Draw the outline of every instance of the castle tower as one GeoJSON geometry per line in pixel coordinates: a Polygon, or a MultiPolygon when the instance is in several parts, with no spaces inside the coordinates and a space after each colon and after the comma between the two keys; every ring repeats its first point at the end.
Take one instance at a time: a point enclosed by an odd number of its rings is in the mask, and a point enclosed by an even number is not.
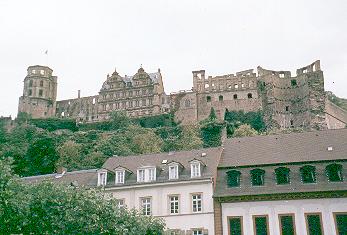
{"type": "Polygon", "coordinates": [[[24,80],[24,84],[23,95],[19,99],[18,112],[24,112],[30,114],[34,118],[42,118],[53,117],[55,114],[56,106],[57,84],[57,77],[52,75],[53,70],[46,66],[34,65],[36,66],[29,66],[27,70],[27,74],[24,80]]]}

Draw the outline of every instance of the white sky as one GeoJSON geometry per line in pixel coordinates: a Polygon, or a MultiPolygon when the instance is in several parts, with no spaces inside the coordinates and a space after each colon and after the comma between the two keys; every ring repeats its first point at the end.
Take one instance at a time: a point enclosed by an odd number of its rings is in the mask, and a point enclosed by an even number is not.
{"type": "Polygon", "coordinates": [[[55,1],[45,0],[0,0],[0,75],[1,83],[0,116],[16,115],[19,96],[22,94],[23,82],[28,66],[38,64],[50,66],[58,77],[58,100],[76,97],[79,88],[83,96],[96,95],[108,73],[112,73],[115,67],[121,75],[134,75],[141,64],[148,73],[161,68],[166,93],[192,88],[192,70],[205,69],[207,75],[219,75],[233,73],[260,65],[267,69],[292,71],[309,64],[317,59],[321,59],[321,67],[325,75],[325,88],[332,91],[340,97],[347,97],[347,1],[341,0],[288,0],[238,0],[215,1],[191,0],[137,0],[112,1],[62,0],[55,1]],[[48,56],[43,55],[48,49],[48,56]]]}

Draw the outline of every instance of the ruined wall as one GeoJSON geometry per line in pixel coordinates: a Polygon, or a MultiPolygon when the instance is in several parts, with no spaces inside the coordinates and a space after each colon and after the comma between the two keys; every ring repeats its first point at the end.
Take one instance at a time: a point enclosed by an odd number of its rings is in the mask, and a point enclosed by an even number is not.
{"type": "Polygon", "coordinates": [[[190,91],[182,91],[178,92],[172,93],[170,95],[171,104],[171,108],[170,109],[175,112],[175,121],[186,125],[190,124],[194,124],[198,122],[197,113],[197,99],[196,92],[190,91]]]}
{"type": "Polygon", "coordinates": [[[324,83],[323,72],[320,70],[319,61],[317,61],[312,64],[297,70],[297,76],[292,77],[290,71],[276,71],[268,70],[258,67],[259,80],[258,85],[262,101],[265,122],[268,128],[298,128],[321,129],[327,129],[324,112],[325,102],[324,83]]]}
{"type": "Polygon", "coordinates": [[[339,107],[327,99],[326,100],[326,105],[325,109],[326,115],[326,120],[328,128],[329,129],[338,129],[345,128],[347,125],[347,111],[339,107]]]}
{"type": "Polygon", "coordinates": [[[257,88],[257,77],[251,68],[250,70],[242,71],[235,74],[237,75],[231,74],[213,77],[209,76],[206,80],[204,70],[197,71],[193,71],[193,89],[197,94],[197,117],[198,121],[206,119],[210,113],[212,106],[215,110],[217,116],[220,120],[224,120],[225,109],[236,111],[242,110],[246,112],[261,110],[261,103],[259,99],[257,88]]]}
{"type": "Polygon", "coordinates": [[[57,101],[56,108],[56,117],[63,118],[73,118],[81,122],[91,122],[98,121],[98,96],[90,96],[88,97],[84,97],[73,99],[72,99],[57,101]]]}

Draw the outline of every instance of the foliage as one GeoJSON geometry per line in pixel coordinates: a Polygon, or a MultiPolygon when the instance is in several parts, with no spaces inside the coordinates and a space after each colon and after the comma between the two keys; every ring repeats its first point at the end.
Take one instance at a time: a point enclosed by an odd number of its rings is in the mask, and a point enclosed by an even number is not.
{"type": "Polygon", "coordinates": [[[65,119],[59,118],[48,118],[46,119],[31,119],[30,118],[29,123],[39,128],[45,129],[49,131],[53,131],[61,129],[67,129],[73,131],[77,131],[78,129],[76,122],[74,119],[70,119],[64,118],[65,119]]]}
{"type": "Polygon", "coordinates": [[[242,124],[244,125],[240,125],[235,131],[234,130],[233,137],[242,137],[253,136],[258,135],[258,132],[254,129],[248,124],[242,124]]]}
{"type": "Polygon", "coordinates": [[[148,128],[166,127],[170,127],[178,125],[174,122],[174,115],[172,114],[160,114],[162,115],[157,115],[153,116],[143,117],[135,119],[133,119],[133,121],[135,124],[139,124],[141,127],[148,128]]]}
{"type": "Polygon", "coordinates": [[[164,224],[162,220],[140,215],[137,211],[133,210],[119,209],[117,203],[114,199],[109,198],[101,192],[93,190],[86,190],[82,188],[67,187],[62,185],[45,182],[34,185],[25,185],[12,176],[8,161],[0,160],[0,188],[2,193],[0,195],[0,234],[131,234],[163,234],[164,224]]]}
{"type": "Polygon", "coordinates": [[[28,121],[32,119],[32,116],[29,114],[25,112],[19,112],[16,119],[15,120],[15,121],[17,124],[21,124],[28,123],[28,121]]]}
{"type": "Polygon", "coordinates": [[[129,117],[127,115],[125,111],[115,111],[110,114],[111,120],[110,122],[111,126],[111,130],[114,130],[125,129],[129,126],[131,125],[131,121],[129,117]]]}
{"type": "Polygon", "coordinates": [[[216,147],[221,145],[222,131],[224,127],[224,123],[218,121],[215,112],[213,108],[211,108],[211,110],[210,114],[208,118],[200,122],[200,127],[203,144],[204,147],[216,147]]]}
{"type": "Polygon", "coordinates": [[[256,112],[252,112],[236,111],[230,111],[226,110],[224,118],[227,128],[227,133],[228,137],[232,137],[234,132],[240,125],[244,124],[248,124],[254,129],[258,132],[263,132],[265,129],[265,123],[263,119],[263,115],[261,111],[256,112]]]}

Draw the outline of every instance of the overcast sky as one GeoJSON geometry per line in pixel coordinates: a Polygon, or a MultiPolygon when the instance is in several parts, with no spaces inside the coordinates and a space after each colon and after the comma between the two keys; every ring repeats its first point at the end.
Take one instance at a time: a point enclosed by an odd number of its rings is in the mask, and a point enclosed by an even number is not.
{"type": "Polygon", "coordinates": [[[37,64],[48,65],[58,77],[58,100],[77,97],[77,90],[81,90],[83,96],[96,95],[108,73],[112,73],[115,67],[121,75],[134,75],[141,64],[148,73],[161,68],[166,93],[192,88],[192,70],[205,69],[207,75],[224,75],[260,66],[274,70],[290,70],[293,74],[296,69],[307,65],[320,58],[325,77],[325,89],[330,90],[340,97],[347,97],[347,1],[341,0],[336,1],[316,0],[295,1],[269,0],[240,1],[166,0],[113,1],[61,0],[57,1],[41,0],[0,0],[0,75],[1,83],[0,116],[16,115],[19,97],[22,93],[24,77],[28,66],[37,64]],[[48,55],[43,54],[48,49],[48,55]]]}

